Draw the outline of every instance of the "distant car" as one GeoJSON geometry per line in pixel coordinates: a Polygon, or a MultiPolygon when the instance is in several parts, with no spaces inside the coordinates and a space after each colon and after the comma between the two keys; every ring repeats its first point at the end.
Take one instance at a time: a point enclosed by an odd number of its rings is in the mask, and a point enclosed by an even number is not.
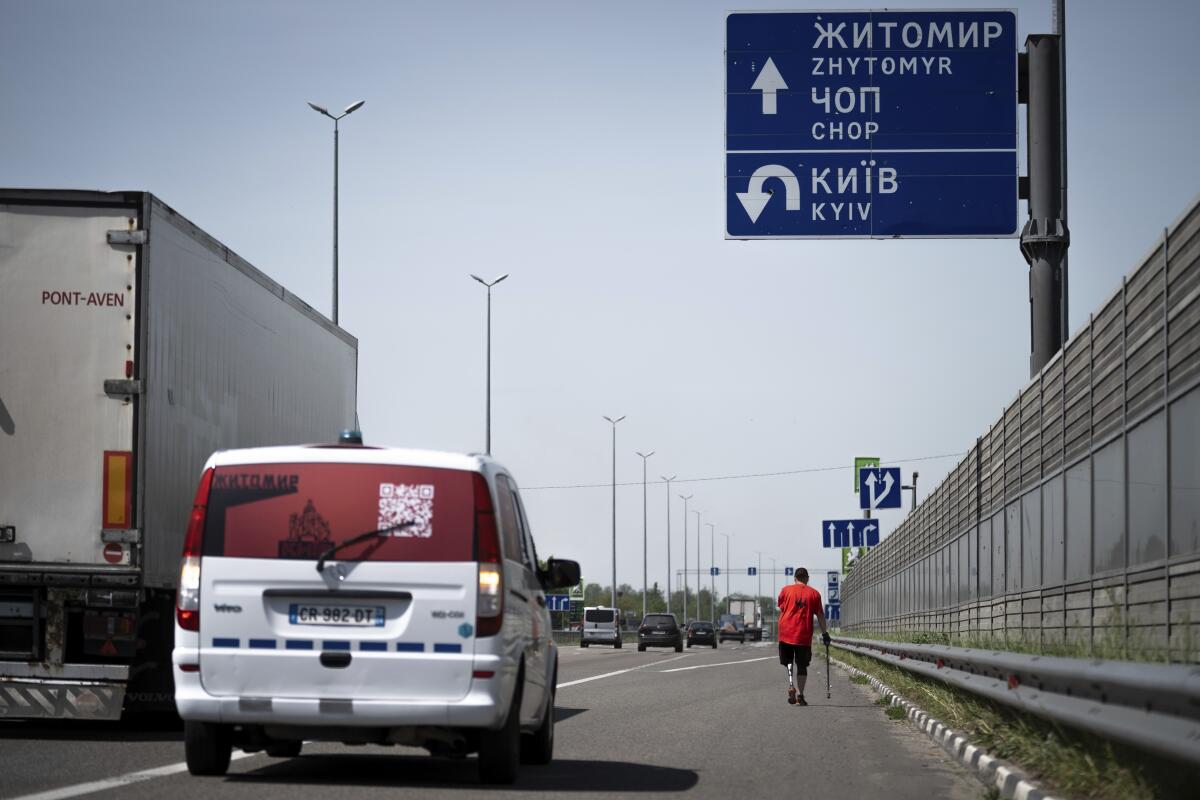
{"type": "Polygon", "coordinates": [[[618,611],[610,607],[585,607],[583,628],[581,634],[580,646],[585,648],[594,643],[611,645],[618,650],[622,647],[621,632],[618,611]]]}
{"type": "Polygon", "coordinates": [[[638,629],[638,652],[644,652],[648,646],[659,647],[673,647],[677,653],[683,650],[683,634],[674,615],[670,614],[648,614],[642,621],[638,629]]]}
{"type": "Polygon", "coordinates": [[[692,621],[687,628],[686,635],[687,647],[691,647],[695,644],[708,644],[715,649],[719,646],[715,629],[712,623],[708,621],[692,621]]]}
{"type": "Polygon", "coordinates": [[[198,775],[225,775],[233,747],[284,757],[298,756],[305,740],[408,745],[456,756],[478,751],[479,776],[484,783],[513,783],[520,764],[551,762],[558,650],[551,637],[545,593],[580,581],[577,563],[552,558],[540,566],[518,488],[502,465],[485,456],[338,445],[274,447],[218,452],[205,465],[187,527],[177,599],[173,661],[176,708],[183,720],[187,770],[198,775]]]}

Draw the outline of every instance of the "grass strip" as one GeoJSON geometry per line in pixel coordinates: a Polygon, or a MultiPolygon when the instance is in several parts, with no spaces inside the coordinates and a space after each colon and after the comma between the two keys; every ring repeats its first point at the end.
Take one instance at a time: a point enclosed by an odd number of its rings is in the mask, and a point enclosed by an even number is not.
{"type": "Polygon", "coordinates": [[[1116,800],[1135,798],[1195,799],[1196,786],[1200,784],[1200,770],[1099,738],[1089,733],[1063,728],[1054,722],[1018,712],[942,682],[921,677],[900,668],[835,647],[837,658],[874,676],[889,687],[994,756],[1015,764],[1058,797],[1116,800]]]}

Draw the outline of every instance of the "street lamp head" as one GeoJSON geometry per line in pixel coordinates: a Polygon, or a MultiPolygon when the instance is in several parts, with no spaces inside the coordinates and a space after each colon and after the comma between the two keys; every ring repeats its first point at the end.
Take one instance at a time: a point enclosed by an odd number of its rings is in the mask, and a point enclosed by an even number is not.
{"type": "Polygon", "coordinates": [[[470,278],[471,277],[482,285],[487,286],[488,284],[479,276],[474,274],[470,274],[470,278]]]}
{"type": "Polygon", "coordinates": [[[654,455],[655,451],[651,451],[648,453],[643,453],[639,451],[634,452],[645,460],[654,455]]]}
{"type": "Polygon", "coordinates": [[[307,104],[314,110],[328,117],[333,118],[329,111],[325,108],[309,101],[307,104]]]}
{"type": "Polygon", "coordinates": [[[625,419],[625,415],[622,416],[615,419],[603,415],[603,419],[609,422],[614,426],[620,422],[625,419]]]}
{"type": "Polygon", "coordinates": [[[670,476],[659,476],[663,481],[668,483],[674,480],[678,475],[672,475],[670,476]]]}
{"type": "Polygon", "coordinates": [[[505,273],[496,278],[492,281],[492,285],[496,285],[506,279],[510,275],[507,273],[505,273]]]}
{"type": "Polygon", "coordinates": [[[356,102],[345,108],[343,112],[343,116],[351,113],[359,109],[365,104],[365,100],[361,100],[356,102]]]}

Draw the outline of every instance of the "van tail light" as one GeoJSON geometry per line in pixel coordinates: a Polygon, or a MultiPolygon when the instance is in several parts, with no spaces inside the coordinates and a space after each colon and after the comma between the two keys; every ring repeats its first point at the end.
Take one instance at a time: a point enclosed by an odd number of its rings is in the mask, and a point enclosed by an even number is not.
{"type": "Polygon", "coordinates": [[[503,619],[503,561],[500,551],[499,534],[488,484],[483,475],[476,473],[474,477],[475,523],[475,559],[478,563],[478,575],[476,635],[482,637],[495,635],[500,631],[503,619]]]}
{"type": "Polygon", "coordinates": [[[202,475],[194,500],[184,544],[177,595],[176,621],[183,630],[199,631],[200,613],[199,600],[203,536],[213,471],[210,467],[202,475]]]}

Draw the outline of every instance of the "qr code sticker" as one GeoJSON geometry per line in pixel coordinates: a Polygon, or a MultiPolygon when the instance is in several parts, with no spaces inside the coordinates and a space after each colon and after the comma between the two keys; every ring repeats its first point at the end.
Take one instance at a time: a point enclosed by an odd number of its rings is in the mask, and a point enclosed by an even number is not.
{"type": "Polygon", "coordinates": [[[426,484],[419,485],[380,483],[378,527],[383,528],[407,522],[416,523],[391,534],[396,537],[427,538],[432,536],[432,526],[434,491],[434,486],[426,484]]]}

